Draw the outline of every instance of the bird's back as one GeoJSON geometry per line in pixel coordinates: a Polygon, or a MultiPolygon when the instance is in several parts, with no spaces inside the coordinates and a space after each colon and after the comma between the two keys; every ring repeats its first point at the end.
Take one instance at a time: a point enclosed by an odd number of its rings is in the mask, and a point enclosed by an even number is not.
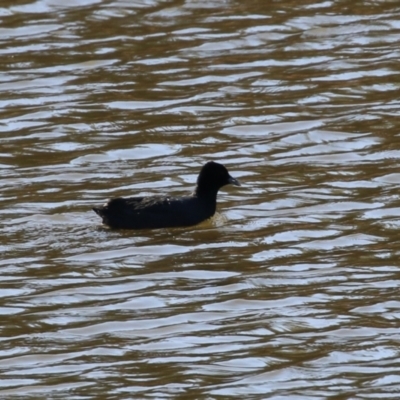
{"type": "Polygon", "coordinates": [[[180,198],[155,196],[145,197],[117,198],[111,200],[102,207],[93,209],[103,219],[103,223],[113,228],[138,229],[148,229],[194,225],[210,217],[215,213],[216,203],[216,199],[203,199],[193,195],[180,198]]]}

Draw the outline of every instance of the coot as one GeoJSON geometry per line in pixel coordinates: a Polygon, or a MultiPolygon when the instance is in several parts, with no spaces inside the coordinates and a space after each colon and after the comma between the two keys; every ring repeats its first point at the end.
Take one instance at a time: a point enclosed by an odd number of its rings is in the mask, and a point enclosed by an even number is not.
{"type": "Polygon", "coordinates": [[[149,229],[195,225],[213,216],[216,210],[216,202],[218,190],[225,185],[230,184],[240,186],[239,181],[230,176],[226,168],[221,164],[211,161],[203,166],[197,179],[197,184],[195,190],[191,195],[183,197],[157,196],[122,198],[116,198],[109,200],[104,206],[92,208],[102,219],[103,223],[113,228],[130,229],[149,229]]]}

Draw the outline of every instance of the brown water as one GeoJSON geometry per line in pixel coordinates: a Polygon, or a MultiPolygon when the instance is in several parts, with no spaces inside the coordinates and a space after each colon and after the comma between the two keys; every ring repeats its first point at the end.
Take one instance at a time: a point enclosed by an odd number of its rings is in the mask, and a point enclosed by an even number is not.
{"type": "Polygon", "coordinates": [[[400,287],[399,116],[400,4],[396,1],[195,1],[32,0],[17,1],[2,0],[0,7],[0,46],[1,288],[0,398],[77,399],[295,399],[396,399],[400,390],[400,287]],[[170,193],[177,196],[191,191],[201,165],[207,160],[221,161],[244,186],[223,188],[218,198],[219,213],[212,220],[190,228],[133,232],[108,230],[90,208],[114,196],[170,193]]]}

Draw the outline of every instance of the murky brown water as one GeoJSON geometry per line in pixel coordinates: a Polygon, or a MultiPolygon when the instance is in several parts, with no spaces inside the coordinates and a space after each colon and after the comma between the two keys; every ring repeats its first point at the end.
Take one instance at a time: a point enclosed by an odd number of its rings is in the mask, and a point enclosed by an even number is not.
{"type": "Polygon", "coordinates": [[[214,399],[394,399],[400,395],[399,319],[400,157],[399,80],[400,4],[396,1],[278,1],[111,1],[2,1],[0,7],[0,48],[1,288],[0,398],[137,399],[145,398],[214,399]],[[103,227],[90,208],[113,196],[167,193],[180,195],[191,191],[201,165],[208,160],[222,161],[244,186],[223,188],[219,196],[219,215],[196,227],[153,231],[112,231],[103,227]]]}

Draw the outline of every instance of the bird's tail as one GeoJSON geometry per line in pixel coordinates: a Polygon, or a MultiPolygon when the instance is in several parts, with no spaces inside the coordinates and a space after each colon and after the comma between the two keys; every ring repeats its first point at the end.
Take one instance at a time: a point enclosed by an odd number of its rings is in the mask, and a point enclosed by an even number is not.
{"type": "Polygon", "coordinates": [[[93,207],[92,209],[95,213],[101,217],[102,217],[102,209],[97,207],[93,207]]]}

